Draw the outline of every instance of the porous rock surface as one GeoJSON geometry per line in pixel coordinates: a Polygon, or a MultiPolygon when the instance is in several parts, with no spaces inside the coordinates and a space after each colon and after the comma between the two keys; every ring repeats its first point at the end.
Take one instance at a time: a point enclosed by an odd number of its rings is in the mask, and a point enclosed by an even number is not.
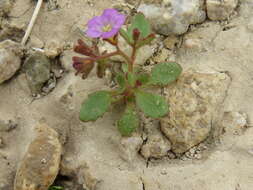
{"type": "Polygon", "coordinates": [[[165,89],[166,97],[170,106],[170,111],[167,116],[161,119],[161,129],[166,136],[172,143],[172,150],[176,153],[182,153],[206,139],[210,134],[211,130],[216,130],[215,127],[219,121],[223,113],[222,110],[222,104],[226,96],[226,92],[230,83],[230,77],[224,73],[199,73],[190,71],[182,74],[177,82],[165,89]]]}
{"type": "Polygon", "coordinates": [[[61,145],[59,141],[57,132],[45,124],[40,124],[37,128],[38,133],[36,138],[31,142],[25,155],[18,168],[15,179],[14,190],[48,190],[49,186],[52,185],[58,173],[60,162],[61,155],[62,151],[61,145]]]}

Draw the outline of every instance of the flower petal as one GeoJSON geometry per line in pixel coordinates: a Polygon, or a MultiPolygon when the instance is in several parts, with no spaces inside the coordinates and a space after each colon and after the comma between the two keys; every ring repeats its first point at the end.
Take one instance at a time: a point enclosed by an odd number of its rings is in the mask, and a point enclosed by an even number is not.
{"type": "Polygon", "coordinates": [[[116,35],[120,28],[124,23],[126,18],[125,15],[121,14],[115,9],[106,9],[102,12],[104,13],[100,16],[97,16],[91,19],[88,23],[88,29],[86,32],[86,33],[89,37],[96,38],[101,37],[105,39],[105,38],[109,38],[114,36],[115,35],[116,35]],[[103,28],[109,26],[111,27],[111,30],[109,32],[105,31],[103,31],[103,28]]]}
{"type": "Polygon", "coordinates": [[[103,32],[96,30],[92,29],[88,29],[86,32],[86,35],[92,38],[96,38],[101,37],[101,36],[103,33],[103,32]]]}
{"type": "Polygon", "coordinates": [[[108,32],[104,32],[101,36],[104,40],[105,39],[112,37],[118,33],[119,29],[120,28],[113,28],[112,30],[108,32]]]}
{"type": "Polygon", "coordinates": [[[111,8],[107,9],[104,10],[102,15],[101,16],[103,17],[112,18],[120,13],[116,10],[111,8]]]}
{"type": "Polygon", "coordinates": [[[102,17],[100,16],[96,16],[94,17],[90,20],[88,22],[88,28],[100,27],[103,26],[102,17]]]}
{"type": "Polygon", "coordinates": [[[125,23],[125,19],[126,19],[125,15],[121,14],[118,14],[118,15],[114,17],[112,21],[113,23],[113,28],[116,27],[114,28],[119,28],[125,23]]]}

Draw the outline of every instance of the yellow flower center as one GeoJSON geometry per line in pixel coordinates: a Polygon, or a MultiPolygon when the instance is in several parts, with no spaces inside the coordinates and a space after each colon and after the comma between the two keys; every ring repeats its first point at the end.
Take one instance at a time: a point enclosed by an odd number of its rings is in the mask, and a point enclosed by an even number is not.
{"type": "Polygon", "coordinates": [[[112,28],[113,27],[109,24],[105,25],[102,29],[103,32],[109,32],[112,28]]]}

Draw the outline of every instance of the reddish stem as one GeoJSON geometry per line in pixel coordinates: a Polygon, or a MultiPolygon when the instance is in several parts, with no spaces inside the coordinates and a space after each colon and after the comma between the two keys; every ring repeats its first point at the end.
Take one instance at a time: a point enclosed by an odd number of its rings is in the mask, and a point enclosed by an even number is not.
{"type": "Polygon", "coordinates": [[[136,50],[137,52],[136,44],[136,40],[132,47],[133,49],[132,50],[131,61],[129,65],[128,70],[131,72],[133,72],[133,67],[136,57],[136,50]]]}

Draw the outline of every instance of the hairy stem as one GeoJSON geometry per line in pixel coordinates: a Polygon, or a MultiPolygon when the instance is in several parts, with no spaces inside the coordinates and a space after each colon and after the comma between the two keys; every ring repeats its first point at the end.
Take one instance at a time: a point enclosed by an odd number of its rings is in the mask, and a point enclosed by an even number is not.
{"type": "Polygon", "coordinates": [[[136,42],[135,42],[132,47],[133,49],[132,50],[131,61],[129,65],[128,70],[131,72],[133,72],[133,67],[136,57],[137,48],[136,47],[136,42]]]}

